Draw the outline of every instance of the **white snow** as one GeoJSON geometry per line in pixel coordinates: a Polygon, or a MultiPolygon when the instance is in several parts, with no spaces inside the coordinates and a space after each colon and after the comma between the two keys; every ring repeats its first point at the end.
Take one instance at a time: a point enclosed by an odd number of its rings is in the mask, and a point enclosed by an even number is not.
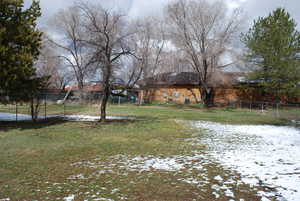
{"type": "Polygon", "coordinates": [[[100,159],[95,159],[92,161],[77,162],[72,164],[74,166],[82,165],[86,167],[98,169],[96,168],[102,168],[96,174],[104,174],[107,172],[111,172],[116,167],[130,171],[139,171],[137,172],[146,171],[156,170],[171,171],[178,171],[182,169],[186,169],[185,165],[193,165],[192,169],[202,169],[203,157],[202,155],[188,156],[175,155],[171,157],[161,157],[161,158],[150,155],[144,156],[135,156],[135,157],[128,155],[116,155],[108,159],[112,162],[109,164],[99,164],[100,159]]]}
{"type": "MultiPolygon", "coordinates": [[[[261,125],[257,126],[251,125],[225,125],[217,123],[200,121],[192,123],[197,127],[208,131],[202,142],[208,145],[209,149],[208,153],[218,160],[224,166],[242,173],[242,181],[254,185],[259,185],[267,187],[274,188],[278,191],[275,195],[283,200],[296,201],[300,201],[300,130],[293,127],[261,125]]],[[[203,134],[201,137],[203,139],[203,134]]]]}
{"type": "Polygon", "coordinates": [[[219,175],[217,176],[215,176],[214,179],[218,181],[223,181],[223,178],[219,175]]]}
{"type": "Polygon", "coordinates": [[[10,198],[2,198],[4,199],[0,199],[0,201],[10,201],[10,198]]]}
{"type": "MultiPolygon", "coordinates": [[[[0,121],[15,121],[16,119],[16,114],[8,113],[0,113],[0,121]]],[[[31,116],[30,115],[18,114],[17,117],[18,120],[21,121],[26,120],[30,120],[31,118],[31,116]]]]}
{"type": "Polygon", "coordinates": [[[171,171],[175,171],[179,170],[183,168],[183,164],[182,163],[178,163],[175,158],[155,158],[149,159],[142,157],[136,157],[129,161],[128,162],[128,167],[133,170],[136,169],[147,171],[150,171],[151,169],[162,170],[171,171]]]}
{"type": "Polygon", "coordinates": [[[75,195],[69,195],[68,197],[62,198],[66,201],[73,201],[75,199],[75,195]]]}
{"type": "MultiPolygon", "coordinates": [[[[100,120],[100,116],[81,115],[67,115],[64,117],[66,120],[75,121],[96,121],[100,120]]],[[[136,118],[134,117],[117,116],[116,116],[107,116],[106,118],[110,120],[136,120],[136,118]]]]}
{"type": "Polygon", "coordinates": [[[96,201],[114,201],[114,200],[106,198],[97,198],[92,200],[96,201]]]}
{"type": "MultiPolygon", "coordinates": [[[[66,120],[73,121],[96,121],[100,120],[100,116],[81,115],[47,115],[46,117],[48,118],[52,118],[56,117],[63,118],[66,120]]],[[[16,114],[10,113],[0,113],[0,121],[16,121],[16,114]]],[[[135,120],[137,119],[133,117],[119,116],[107,116],[106,118],[110,120],[135,120]]],[[[18,121],[31,120],[31,116],[30,115],[22,114],[18,114],[17,117],[18,121]]],[[[42,116],[38,116],[38,119],[44,119],[45,117],[46,116],[40,115],[42,116]]]]}

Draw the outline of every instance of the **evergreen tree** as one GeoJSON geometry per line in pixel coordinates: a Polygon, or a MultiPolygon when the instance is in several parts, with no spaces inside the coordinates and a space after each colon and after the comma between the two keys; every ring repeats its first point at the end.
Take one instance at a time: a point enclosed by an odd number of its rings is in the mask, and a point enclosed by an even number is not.
{"type": "Polygon", "coordinates": [[[36,22],[41,13],[38,1],[33,1],[32,5],[27,9],[24,9],[24,5],[23,0],[1,0],[0,3],[0,92],[12,97],[16,97],[21,100],[28,97],[19,96],[19,94],[28,94],[24,92],[36,91],[28,86],[34,87],[38,84],[25,84],[31,81],[36,83],[36,75],[34,67],[34,61],[38,58],[41,45],[41,38],[42,34],[36,27],[36,22]]]}
{"type": "Polygon", "coordinates": [[[264,92],[272,93],[279,99],[280,96],[293,95],[293,96],[299,93],[300,74],[300,62],[298,54],[300,53],[300,35],[296,28],[296,22],[291,18],[290,14],[283,9],[279,8],[274,11],[269,16],[264,18],[260,17],[257,21],[254,21],[254,25],[247,33],[242,35],[242,40],[249,50],[247,56],[247,60],[253,65],[253,73],[249,74],[249,79],[258,83],[264,92]]]}

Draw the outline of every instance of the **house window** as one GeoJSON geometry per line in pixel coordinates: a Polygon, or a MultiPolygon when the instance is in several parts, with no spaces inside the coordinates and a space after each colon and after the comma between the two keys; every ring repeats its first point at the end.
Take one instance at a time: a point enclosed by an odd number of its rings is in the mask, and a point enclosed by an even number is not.
{"type": "Polygon", "coordinates": [[[180,96],[180,93],[176,91],[176,92],[173,93],[173,95],[176,99],[177,98],[180,96]]]}

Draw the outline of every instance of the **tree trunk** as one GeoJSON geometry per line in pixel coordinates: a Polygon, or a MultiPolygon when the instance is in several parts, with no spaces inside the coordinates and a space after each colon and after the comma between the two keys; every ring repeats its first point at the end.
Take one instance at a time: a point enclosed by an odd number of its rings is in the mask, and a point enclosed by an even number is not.
{"type": "Polygon", "coordinates": [[[31,109],[31,113],[32,121],[36,122],[38,117],[39,109],[39,100],[37,99],[35,104],[35,100],[33,97],[31,100],[31,105],[30,103],[31,109]]]}
{"type": "Polygon", "coordinates": [[[31,108],[31,115],[32,121],[36,122],[34,121],[36,121],[34,109],[34,101],[32,97],[30,104],[31,108]]]}
{"type": "Polygon", "coordinates": [[[213,88],[211,88],[201,87],[200,90],[201,97],[204,107],[207,108],[213,105],[214,103],[214,92],[213,88]]]}
{"type": "Polygon", "coordinates": [[[106,108],[110,93],[110,90],[109,86],[105,86],[104,91],[104,92],[101,104],[101,117],[100,122],[105,122],[106,120],[106,108]]]}
{"type": "MultiPolygon", "coordinates": [[[[105,122],[106,120],[106,108],[109,97],[111,93],[111,89],[110,82],[112,71],[112,66],[111,62],[108,62],[106,65],[106,66],[103,73],[104,73],[103,80],[104,80],[104,84],[103,97],[101,103],[101,115],[100,122],[105,122]]],[[[110,58],[110,56],[107,56],[107,58],[110,58]]]]}

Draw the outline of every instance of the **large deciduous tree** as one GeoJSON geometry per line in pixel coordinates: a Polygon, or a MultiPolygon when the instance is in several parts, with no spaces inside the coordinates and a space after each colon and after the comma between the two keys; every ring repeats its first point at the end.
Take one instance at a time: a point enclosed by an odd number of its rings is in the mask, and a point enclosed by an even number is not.
{"type": "Polygon", "coordinates": [[[296,29],[296,22],[291,18],[290,14],[283,9],[279,8],[266,17],[261,17],[256,21],[254,21],[253,27],[246,33],[242,35],[242,40],[248,49],[249,50],[246,56],[248,62],[252,64],[250,69],[252,72],[248,79],[254,81],[262,87],[263,91],[274,94],[277,98],[278,101],[281,95],[294,95],[299,92],[300,72],[300,62],[299,58],[300,46],[300,34],[296,29]]]}
{"type": "Polygon", "coordinates": [[[142,72],[142,77],[143,79],[147,78],[152,77],[160,71],[160,65],[162,61],[162,57],[164,49],[166,45],[166,35],[165,30],[163,24],[164,22],[160,19],[152,17],[145,17],[145,18],[137,20],[134,24],[136,28],[135,40],[136,46],[136,53],[141,60],[138,60],[136,65],[140,65],[142,72]]]}
{"type": "Polygon", "coordinates": [[[200,92],[202,101],[206,107],[207,106],[212,103],[212,99],[213,89],[207,84],[213,71],[219,71],[228,66],[232,62],[224,64],[225,63],[221,61],[225,54],[231,51],[231,46],[235,36],[239,33],[241,22],[241,13],[239,10],[229,11],[223,1],[191,0],[179,0],[172,3],[167,6],[167,14],[169,25],[170,36],[173,42],[184,55],[185,58],[192,68],[194,72],[198,74],[199,81],[198,85],[200,92]]]}
{"type": "Polygon", "coordinates": [[[52,42],[50,42],[45,38],[44,38],[42,46],[40,55],[38,60],[35,64],[35,66],[37,73],[38,77],[44,77],[48,75],[49,79],[47,84],[49,88],[56,89],[60,89],[62,90],[74,79],[72,71],[70,68],[67,68],[68,65],[63,61],[65,61],[60,55],[61,51],[58,51],[57,47],[53,47],[52,42]]]}
{"type": "Polygon", "coordinates": [[[66,63],[72,70],[79,89],[82,90],[84,86],[84,83],[94,70],[93,66],[94,62],[93,60],[93,56],[89,50],[84,42],[85,38],[87,37],[87,33],[85,27],[85,23],[84,19],[82,15],[82,10],[77,6],[75,5],[65,9],[58,12],[50,21],[51,35],[53,37],[48,37],[49,41],[55,46],[61,50],[60,57],[64,59],[66,63]]]}
{"type": "Polygon", "coordinates": [[[23,87],[23,82],[27,83],[31,81],[35,83],[38,80],[34,80],[36,76],[34,65],[35,60],[38,58],[40,50],[42,33],[36,29],[36,20],[41,14],[39,4],[37,1],[33,1],[32,5],[28,9],[24,9],[23,0],[1,0],[0,5],[0,92],[1,92],[19,99],[26,98],[21,95],[26,95],[25,91],[29,92],[34,91],[37,84],[30,84],[26,87],[23,87]]]}
{"type": "MultiPolygon", "coordinates": [[[[84,27],[87,37],[82,39],[92,53],[92,57],[100,74],[101,79],[103,86],[103,91],[101,103],[101,121],[106,121],[106,108],[110,95],[112,94],[113,86],[119,72],[122,72],[122,58],[130,56],[135,57],[132,45],[132,38],[133,32],[128,29],[128,23],[124,15],[117,13],[112,10],[108,10],[98,5],[85,3],[82,2],[77,5],[84,17],[84,27]]],[[[135,71],[132,71],[132,75],[128,81],[128,84],[134,85],[133,79],[137,80],[135,71]]]]}

